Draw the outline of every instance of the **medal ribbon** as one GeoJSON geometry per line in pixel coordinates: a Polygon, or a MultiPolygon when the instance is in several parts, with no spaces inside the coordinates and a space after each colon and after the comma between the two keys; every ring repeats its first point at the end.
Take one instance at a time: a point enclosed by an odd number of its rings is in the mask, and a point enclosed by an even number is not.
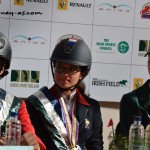
{"type": "Polygon", "coordinates": [[[64,115],[65,113],[66,127],[68,138],[70,142],[71,147],[74,148],[75,148],[76,145],[78,140],[78,139],[79,123],[78,122],[75,115],[76,113],[75,114],[76,110],[76,101],[74,100],[72,112],[72,124],[71,121],[66,105],[62,96],[60,94],[60,98],[59,100],[61,105],[63,109],[64,115]]]}

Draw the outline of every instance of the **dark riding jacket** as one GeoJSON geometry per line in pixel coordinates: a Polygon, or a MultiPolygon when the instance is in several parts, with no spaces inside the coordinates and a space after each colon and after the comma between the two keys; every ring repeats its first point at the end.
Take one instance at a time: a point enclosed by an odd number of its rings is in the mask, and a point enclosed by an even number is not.
{"type": "Polygon", "coordinates": [[[150,112],[150,80],[147,80],[144,84],[144,85],[133,91],[124,95],[123,96],[120,103],[120,121],[118,125],[117,130],[116,128],[118,134],[122,134],[124,136],[128,137],[129,133],[129,129],[131,124],[132,124],[134,120],[134,116],[138,116],[137,115],[142,117],[142,124],[144,125],[145,129],[146,127],[150,121],[150,116],[149,118],[150,112]]]}
{"type": "MultiPolygon", "coordinates": [[[[76,98],[77,104],[77,111],[76,116],[79,123],[79,136],[78,143],[82,150],[86,149],[85,148],[85,147],[89,150],[103,150],[103,145],[102,128],[102,124],[100,108],[98,102],[86,96],[81,95],[77,89],[77,94],[76,98]],[[90,124],[88,124],[88,129],[87,127],[86,120],[88,120],[90,124]]],[[[52,127],[53,129],[52,123],[43,107],[42,107],[40,103],[38,103],[38,98],[33,95],[32,95],[26,99],[27,108],[31,118],[33,126],[34,126],[36,133],[41,139],[43,141],[47,148],[47,150],[58,150],[56,149],[66,150],[66,148],[64,144],[60,143],[60,139],[58,135],[55,138],[54,132],[52,135],[52,127]]],[[[54,85],[50,90],[46,87],[44,87],[40,89],[50,102],[54,104],[54,108],[57,113],[60,117],[60,119],[62,115],[61,106],[58,100],[56,102],[57,96],[56,88],[54,85]]]]}

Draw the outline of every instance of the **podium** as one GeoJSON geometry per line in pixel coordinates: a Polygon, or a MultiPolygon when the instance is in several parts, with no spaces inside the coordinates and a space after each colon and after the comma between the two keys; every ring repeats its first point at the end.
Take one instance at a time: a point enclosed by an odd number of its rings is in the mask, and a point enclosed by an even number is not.
{"type": "Polygon", "coordinates": [[[33,147],[34,146],[0,146],[0,150],[34,150],[33,147]]]}

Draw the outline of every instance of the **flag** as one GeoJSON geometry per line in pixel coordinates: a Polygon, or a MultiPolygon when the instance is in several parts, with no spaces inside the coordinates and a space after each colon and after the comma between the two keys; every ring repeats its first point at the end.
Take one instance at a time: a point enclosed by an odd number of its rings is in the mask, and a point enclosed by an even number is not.
{"type": "Polygon", "coordinates": [[[77,39],[75,38],[69,38],[68,42],[67,40],[67,45],[70,46],[74,46],[75,42],[76,44],[77,39]]]}
{"type": "Polygon", "coordinates": [[[113,122],[112,117],[109,121],[108,125],[107,126],[107,127],[112,126],[113,126],[113,122]]]}

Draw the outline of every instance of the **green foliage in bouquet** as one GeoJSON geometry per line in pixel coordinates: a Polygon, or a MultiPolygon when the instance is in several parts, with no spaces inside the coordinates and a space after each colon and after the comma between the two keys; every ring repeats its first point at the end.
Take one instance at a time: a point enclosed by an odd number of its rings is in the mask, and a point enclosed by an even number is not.
{"type": "Polygon", "coordinates": [[[111,127],[110,126],[112,127],[112,131],[110,133],[108,137],[109,141],[109,150],[128,150],[128,141],[129,141],[128,137],[123,137],[122,135],[118,134],[116,134],[116,131],[115,133],[113,125],[113,121],[111,118],[110,120],[107,127],[111,127]]]}
{"type": "Polygon", "coordinates": [[[112,131],[108,137],[109,141],[110,141],[109,144],[109,150],[128,150],[128,138],[126,137],[122,137],[124,136],[114,134],[113,131],[112,131]]]}

